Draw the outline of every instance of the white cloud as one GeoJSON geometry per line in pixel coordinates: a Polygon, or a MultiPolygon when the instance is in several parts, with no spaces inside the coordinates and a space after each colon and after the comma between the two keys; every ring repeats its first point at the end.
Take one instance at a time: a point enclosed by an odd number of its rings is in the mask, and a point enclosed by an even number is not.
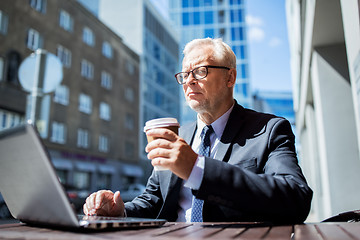
{"type": "Polygon", "coordinates": [[[245,19],[247,25],[250,26],[263,26],[263,22],[262,18],[250,15],[247,15],[245,19]]]}
{"type": "Polygon", "coordinates": [[[263,28],[264,23],[262,19],[262,18],[250,15],[247,15],[245,20],[248,27],[248,39],[251,43],[251,41],[260,42],[264,40],[265,36],[265,32],[263,28]]]}
{"type": "Polygon", "coordinates": [[[281,45],[282,44],[282,40],[281,39],[277,37],[273,37],[269,42],[269,46],[272,47],[276,47],[281,45]]]}
{"type": "Polygon", "coordinates": [[[250,27],[248,30],[248,40],[251,41],[262,42],[265,37],[265,33],[263,29],[259,27],[250,27]]]}

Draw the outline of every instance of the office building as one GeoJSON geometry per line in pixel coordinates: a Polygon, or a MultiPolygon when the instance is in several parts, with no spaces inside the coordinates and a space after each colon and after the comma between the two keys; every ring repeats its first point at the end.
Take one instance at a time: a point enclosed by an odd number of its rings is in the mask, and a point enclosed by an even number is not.
{"type": "Polygon", "coordinates": [[[294,105],[296,116],[297,135],[301,145],[300,157],[304,172],[314,192],[311,213],[309,220],[314,221],[319,221],[342,212],[359,209],[360,193],[357,186],[360,181],[360,160],[359,156],[360,130],[360,84],[360,43],[359,0],[287,0],[286,4],[291,60],[292,79],[294,88],[294,105]]]}
{"type": "Polygon", "coordinates": [[[293,99],[292,92],[288,91],[267,91],[257,90],[253,95],[253,109],[257,111],[273,114],[282,117],[286,118],[292,125],[295,125],[295,115],[293,107],[293,99]]]}
{"type": "Polygon", "coordinates": [[[253,105],[252,109],[256,111],[273,114],[277,116],[283,117],[287,119],[291,124],[292,130],[295,136],[295,145],[298,152],[301,147],[297,138],[296,129],[295,114],[293,104],[293,96],[291,91],[269,91],[257,90],[253,95],[253,105]]]}
{"type": "Polygon", "coordinates": [[[80,3],[88,10],[97,17],[98,17],[99,11],[99,0],[76,0],[80,3]]]}
{"type": "MultiPolygon", "coordinates": [[[[129,45],[133,50],[139,54],[140,58],[140,113],[139,130],[143,129],[146,121],[152,119],[162,117],[172,117],[179,118],[180,108],[179,92],[180,88],[175,79],[174,76],[178,66],[178,37],[170,26],[169,21],[162,16],[149,0],[101,0],[99,18],[106,24],[123,38],[125,43],[129,45]]],[[[139,154],[144,160],[144,167],[148,167],[149,172],[152,168],[150,161],[146,159],[146,155],[144,150],[147,143],[144,132],[140,132],[139,138],[140,144],[139,154]]]]}
{"type": "MultiPolygon", "coordinates": [[[[180,33],[180,52],[179,56],[182,60],[182,51],[186,43],[197,38],[204,38],[208,37],[215,38],[222,38],[222,40],[231,46],[237,57],[237,78],[234,90],[234,97],[239,103],[245,107],[252,107],[251,99],[252,100],[250,83],[248,65],[247,42],[246,35],[245,12],[245,5],[244,0],[183,0],[179,1],[175,0],[169,0],[169,14],[175,28],[180,33]]],[[[182,124],[194,120],[196,115],[187,105],[182,96],[182,124]]],[[[181,71],[181,66],[179,65],[178,71],[181,71]]]]}
{"type": "Polygon", "coordinates": [[[118,189],[140,178],[144,173],[138,165],[139,103],[139,56],[124,44],[123,40],[100,21],[77,1],[63,0],[0,1],[0,129],[12,127],[25,120],[27,92],[23,90],[17,75],[19,67],[23,60],[39,48],[46,50],[59,58],[62,62],[63,80],[56,90],[43,98],[40,133],[47,148],[60,178],[64,184],[73,185],[78,188],[90,191],[101,189],[118,189]]]}

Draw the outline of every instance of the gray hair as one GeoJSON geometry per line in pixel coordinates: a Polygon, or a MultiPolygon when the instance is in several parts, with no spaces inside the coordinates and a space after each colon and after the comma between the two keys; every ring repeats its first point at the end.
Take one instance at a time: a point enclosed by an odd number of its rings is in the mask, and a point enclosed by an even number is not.
{"type": "Polygon", "coordinates": [[[227,44],[220,38],[213,39],[211,38],[205,38],[203,39],[195,39],[186,44],[183,51],[184,57],[185,58],[187,54],[195,48],[205,46],[210,46],[212,47],[214,51],[213,60],[217,62],[220,62],[225,66],[232,68],[236,68],[236,57],[234,53],[228,44],[227,44]]]}

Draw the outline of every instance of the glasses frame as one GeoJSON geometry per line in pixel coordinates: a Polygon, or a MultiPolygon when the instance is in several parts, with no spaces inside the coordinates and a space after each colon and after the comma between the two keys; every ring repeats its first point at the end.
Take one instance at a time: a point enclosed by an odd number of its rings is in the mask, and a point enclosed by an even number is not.
{"type": "MultiPolygon", "coordinates": [[[[230,68],[229,67],[221,66],[207,65],[203,65],[205,66],[199,66],[190,71],[186,72],[180,72],[176,74],[175,75],[176,81],[177,79],[178,84],[182,85],[186,83],[186,81],[184,81],[180,82],[177,76],[180,74],[184,74],[184,73],[188,74],[188,75],[186,79],[190,76],[190,72],[194,78],[194,79],[199,80],[204,78],[207,77],[208,73],[208,68],[223,69],[230,70],[230,68]],[[205,67],[206,71],[206,73],[204,77],[197,78],[193,72],[202,67],[205,67]]],[[[182,78],[183,80],[186,78],[182,78]]]]}

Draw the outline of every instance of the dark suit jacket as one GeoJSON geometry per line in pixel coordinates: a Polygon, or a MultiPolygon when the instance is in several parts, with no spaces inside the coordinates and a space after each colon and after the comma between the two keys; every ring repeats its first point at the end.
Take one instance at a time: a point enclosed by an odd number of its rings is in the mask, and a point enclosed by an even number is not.
{"type": "MultiPolygon", "coordinates": [[[[217,221],[267,221],[277,223],[292,223],[303,222],[309,213],[312,196],[312,191],[308,186],[297,161],[294,143],[294,136],[289,123],[286,119],[246,109],[236,103],[232,111],[220,141],[217,156],[218,160],[209,158],[205,158],[204,176],[199,190],[193,192],[196,197],[204,200],[203,215],[204,222],[217,221]]],[[[157,218],[164,218],[170,221],[176,221],[179,208],[179,194],[182,180],[170,171],[153,171],[144,193],[132,201],[125,204],[126,211],[128,216],[157,218]]],[[[196,122],[180,129],[180,136],[191,145],[196,129],[196,122]]]]}

